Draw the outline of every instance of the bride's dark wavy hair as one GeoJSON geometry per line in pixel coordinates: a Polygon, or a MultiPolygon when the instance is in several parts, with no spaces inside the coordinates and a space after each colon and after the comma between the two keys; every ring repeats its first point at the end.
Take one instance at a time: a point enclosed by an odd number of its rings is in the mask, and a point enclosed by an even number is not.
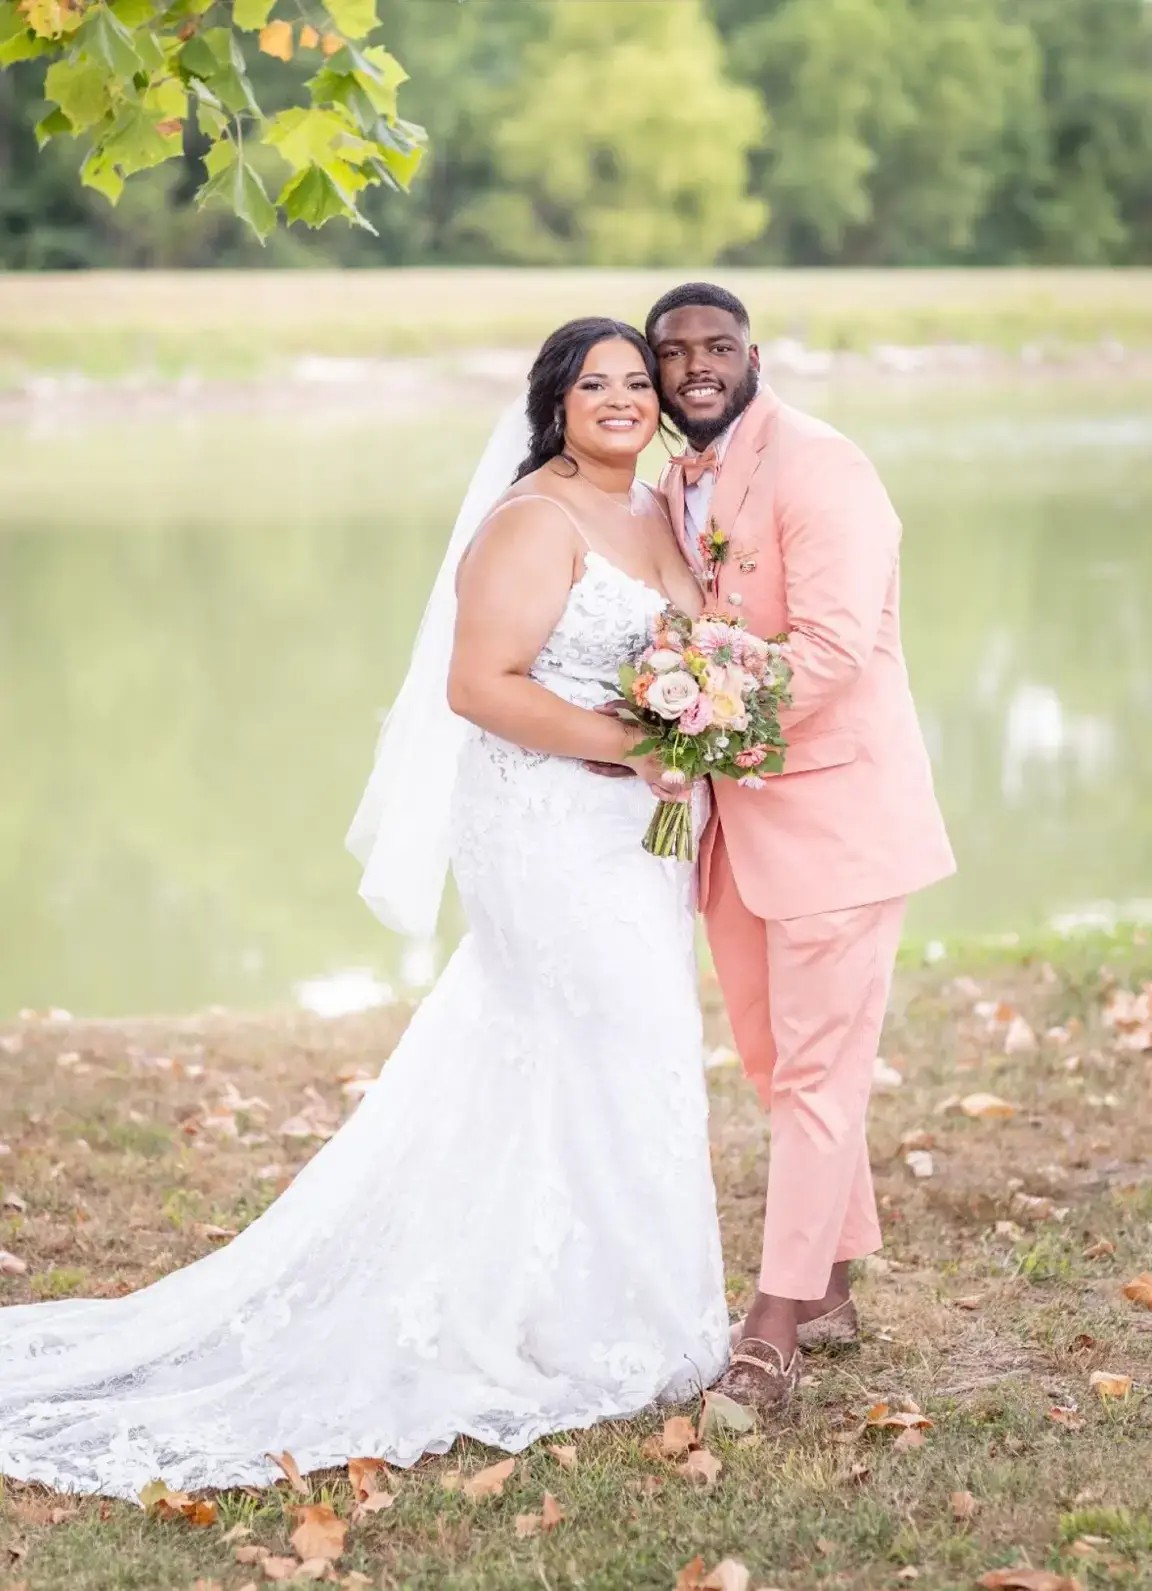
{"type": "Polygon", "coordinates": [[[604,317],[588,317],[568,322],[552,333],[543,344],[532,366],[528,380],[527,413],[530,430],[529,452],[519,467],[514,480],[519,480],[556,458],[565,458],[576,472],[578,465],[565,451],[565,427],[564,400],[577,381],[590,350],[599,343],[615,339],[625,340],[636,350],[655,388],[659,390],[657,361],[643,334],[631,324],[604,317]]]}

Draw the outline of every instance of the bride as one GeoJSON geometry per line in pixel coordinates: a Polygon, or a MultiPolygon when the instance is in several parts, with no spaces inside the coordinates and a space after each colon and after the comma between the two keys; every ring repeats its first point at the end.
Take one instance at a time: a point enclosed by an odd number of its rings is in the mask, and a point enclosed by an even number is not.
{"type": "Polygon", "coordinates": [[[625,763],[638,731],[594,710],[613,695],[616,670],[666,602],[697,612],[702,599],[654,494],[634,481],[637,459],[659,425],[653,354],[633,327],[595,318],[564,325],[541,348],[522,404],[498,426],[467,496],[348,843],[366,863],[362,893],[390,927],[425,933],[435,924],[448,852],[471,929],[357,1111],[271,1208],[226,1247],[124,1299],[46,1302],[0,1310],[0,1474],[65,1490],[132,1497],[155,1476],[179,1490],[269,1483],[278,1473],[266,1454],[288,1449],[303,1472],[373,1455],[406,1466],[465,1435],[516,1452],[543,1435],[625,1416],[713,1381],[728,1355],[727,1317],[708,1147],[689,866],[653,858],[640,846],[662,770],[640,758],[638,779],[596,778],[584,761],[625,763]]]}

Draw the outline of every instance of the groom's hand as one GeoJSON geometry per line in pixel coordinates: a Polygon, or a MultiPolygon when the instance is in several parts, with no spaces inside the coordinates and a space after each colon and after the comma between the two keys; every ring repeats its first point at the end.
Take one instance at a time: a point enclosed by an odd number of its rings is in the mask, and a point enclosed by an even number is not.
{"type": "MultiPolygon", "coordinates": [[[[636,777],[636,771],[634,767],[613,763],[586,761],[583,766],[589,771],[610,778],[636,777]]],[[[620,716],[620,711],[629,705],[622,699],[617,699],[603,704],[595,708],[595,711],[604,715],[616,718],[620,716]]]]}

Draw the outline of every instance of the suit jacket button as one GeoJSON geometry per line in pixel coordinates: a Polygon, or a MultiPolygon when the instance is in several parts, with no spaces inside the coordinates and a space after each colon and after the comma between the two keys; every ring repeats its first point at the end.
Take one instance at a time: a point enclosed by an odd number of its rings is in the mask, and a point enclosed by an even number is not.
{"type": "Polygon", "coordinates": [[[738,606],[742,605],[743,598],[741,593],[737,592],[731,592],[728,596],[728,601],[734,606],[738,606]]]}

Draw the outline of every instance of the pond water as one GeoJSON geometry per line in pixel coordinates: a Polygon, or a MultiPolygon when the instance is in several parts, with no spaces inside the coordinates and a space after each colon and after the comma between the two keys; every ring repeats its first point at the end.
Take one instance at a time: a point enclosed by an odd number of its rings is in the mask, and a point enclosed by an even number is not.
{"type": "MultiPolygon", "coordinates": [[[[27,1006],[102,1015],[304,1002],[337,1007],[425,975],[435,955],[385,935],[356,898],[356,869],[341,843],[370,761],[378,714],[394,691],[457,501],[502,396],[486,388],[400,414],[344,403],[42,418],[0,426],[0,637],[6,686],[0,704],[0,1020],[27,1006]]],[[[1093,914],[1147,912],[1152,880],[1152,392],[1129,382],[1030,379],[997,384],[810,386],[787,393],[852,433],[874,456],[905,520],[904,619],[909,668],[961,868],[958,878],[915,901],[908,932],[923,939],[1017,932],[1093,914]]],[[[439,954],[457,931],[449,910],[439,954]]]]}

